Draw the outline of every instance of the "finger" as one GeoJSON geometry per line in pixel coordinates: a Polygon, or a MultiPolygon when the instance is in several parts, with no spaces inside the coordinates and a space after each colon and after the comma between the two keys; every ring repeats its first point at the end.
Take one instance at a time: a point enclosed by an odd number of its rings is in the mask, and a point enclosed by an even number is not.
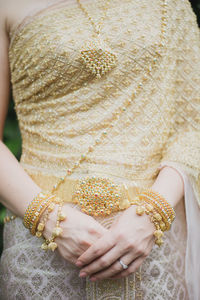
{"type": "Polygon", "coordinates": [[[124,249],[120,249],[119,246],[115,246],[112,248],[107,252],[103,255],[98,258],[80,270],[80,274],[83,273],[88,274],[84,276],[86,276],[96,273],[108,267],[116,261],[120,256],[124,254],[125,250],[124,249]]]}
{"type": "MultiPolygon", "coordinates": [[[[116,274],[120,273],[123,269],[123,267],[119,261],[119,256],[116,261],[106,269],[97,273],[93,274],[90,279],[93,281],[97,280],[101,280],[107,278],[109,278],[115,275],[116,274]]],[[[124,255],[120,258],[126,266],[127,265],[128,265],[133,261],[134,257],[133,253],[130,252],[124,255]]]]}
{"type": "Polygon", "coordinates": [[[109,278],[113,279],[117,279],[125,277],[131,274],[132,273],[136,272],[137,270],[141,265],[145,259],[146,257],[144,256],[140,256],[131,263],[130,264],[128,268],[128,269],[122,271],[118,274],[115,275],[109,278]]]}
{"type": "Polygon", "coordinates": [[[121,271],[122,271],[126,268],[124,267],[129,267],[129,265],[139,256],[135,254],[134,254],[131,252],[128,253],[122,256],[118,259],[119,264],[121,265],[121,271]]]}
{"type": "Polygon", "coordinates": [[[80,267],[88,264],[95,259],[100,256],[104,254],[108,251],[113,247],[115,246],[114,238],[110,236],[110,233],[106,234],[101,238],[98,239],[96,243],[89,247],[78,259],[76,263],[77,266],[80,267]]]}
{"type": "Polygon", "coordinates": [[[149,246],[146,249],[143,254],[139,255],[138,255],[137,259],[134,259],[130,264],[127,270],[123,270],[118,274],[117,274],[110,278],[115,279],[116,279],[124,277],[130,274],[129,273],[129,272],[132,273],[136,271],[138,267],[137,264],[140,263],[140,265],[138,266],[140,266],[145,259],[149,254],[152,248],[153,244],[153,242],[151,242],[149,246]],[[142,262],[141,261],[142,259],[142,262]]]}

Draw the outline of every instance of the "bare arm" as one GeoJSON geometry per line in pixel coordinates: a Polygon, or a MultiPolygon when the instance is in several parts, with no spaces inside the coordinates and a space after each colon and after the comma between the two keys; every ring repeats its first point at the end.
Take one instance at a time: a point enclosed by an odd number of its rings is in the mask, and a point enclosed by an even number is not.
{"type": "MultiPolygon", "coordinates": [[[[10,80],[8,56],[8,38],[6,33],[5,18],[2,18],[2,14],[0,12],[0,95],[0,201],[10,210],[16,215],[22,218],[28,205],[32,200],[41,190],[41,189],[28,175],[15,157],[4,144],[2,140],[4,124],[8,108],[9,96],[9,85],[10,80]]],[[[72,263],[75,263],[78,257],[101,236],[105,233],[106,229],[91,217],[77,210],[72,208],[66,203],[63,208],[63,209],[67,217],[62,223],[63,233],[61,237],[57,238],[58,250],[59,252],[64,258],[72,263]]],[[[48,221],[45,227],[44,236],[47,238],[51,237],[52,230],[55,226],[57,206],[56,209],[52,212],[48,221]]],[[[0,6],[0,11],[2,11],[0,6]]]]}
{"type": "Polygon", "coordinates": [[[4,125],[8,108],[9,100],[10,78],[8,56],[8,46],[9,42],[6,30],[6,18],[4,14],[1,9],[0,22],[0,88],[0,201],[9,209],[18,216],[22,217],[28,204],[39,191],[41,190],[28,175],[14,156],[2,141],[4,125]]]}

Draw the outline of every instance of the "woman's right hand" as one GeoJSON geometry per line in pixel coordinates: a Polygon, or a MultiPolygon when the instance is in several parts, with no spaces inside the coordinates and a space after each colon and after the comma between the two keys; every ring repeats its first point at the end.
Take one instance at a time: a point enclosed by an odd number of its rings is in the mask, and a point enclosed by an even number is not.
{"type": "MultiPolygon", "coordinates": [[[[66,219],[60,222],[60,226],[63,230],[61,236],[57,237],[56,240],[58,247],[57,249],[63,258],[70,262],[75,264],[79,256],[84,252],[98,239],[108,230],[105,228],[92,217],[82,212],[66,203],[63,205],[62,212],[66,215],[66,219]]],[[[46,239],[51,238],[51,235],[56,223],[58,205],[50,215],[45,227],[43,234],[46,239]]]]}

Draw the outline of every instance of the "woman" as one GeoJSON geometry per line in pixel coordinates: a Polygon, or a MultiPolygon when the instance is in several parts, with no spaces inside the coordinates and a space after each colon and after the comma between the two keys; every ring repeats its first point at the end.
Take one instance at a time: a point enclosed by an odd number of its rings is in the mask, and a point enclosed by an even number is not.
{"type": "MultiPolygon", "coordinates": [[[[194,14],[188,1],[162,0],[153,0],[150,5],[146,0],[104,1],[83,0],[27,2],[11,0],[1,4],[1,73],[0,77],[1,103],[0,109],[1,137],[8,104],[9,82],[11,77],[15,107],[22,136],[22,155],[19,163],[1,141],[0,145],[1,173],[0,187],[1,201],[8,209],[8,214],[14,213],[17,218],[5,224],[4,237],[4,249],[1,260],[1,299],[185,299],[200,299],[198,280],[200,273],[200,266],[197,254],[200,246],[199,228],[200,216],[199,172],[200,168],[199,150],[200,132],[199,100],[200,70],[199,32],[194,14]],[[135,204],[106,216],[90,216],[71,200],[70,185],[76,180],[95,175],[97,179],[108,178],[118,186],[125,186],[131,189],[149,188],[163,196],[176,211],[176,218],[161,247],[154,245],[154,225],[147,214],[138,216],[135,204]],[[41,249],[41,240],[31,235],[22,222],[27,206],[41,190],[51,190],[54,185],[61,181],[63,176],[67,178],[53,189],[66,203],[62,206],[67,218],[61,224],[64,233],[56,239],[58,249],[54,252],[46,252],[41,249]],[[103,53],[99,55],[99,42],[103,53]],[[88,52],[93,46],[96,51],[88,52]]],[[[44,237],[49,238],[56,219],[56,206],[45,226],[44,237]]]]}

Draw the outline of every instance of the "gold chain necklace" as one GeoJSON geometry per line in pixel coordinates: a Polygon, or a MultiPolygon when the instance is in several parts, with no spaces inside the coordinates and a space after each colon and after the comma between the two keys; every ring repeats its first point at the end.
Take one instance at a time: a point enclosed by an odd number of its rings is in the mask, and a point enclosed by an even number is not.
{"type": "Polygon", "coordinates": [[[93,74],[98,78],[100,78],[109,71],[115,67],[117,62],[117,58],[116,54],[112,52],[112,51],[101,38],[100,35],[100,31],[103,24],[103,22],[107,16],[107,12],[110,2],[110,0],[106,0],[106,5],[104,5],[103,11],[104,9],[104,14],[101,18],[100,22],[96,25],[93,19],[89,14],[85,7],[81,4],[80,0],[76,0],[80,8],[91,23],[92,26],[94,31],[93,38],[92,40],[86,41],[84,45],[82,50],[80,51],[81,55],[81,58],[84,65],[93,74]]]}
{"type": "MultiPolygon", "coordinates": [[[[162,15],[160,43],[158,44],[159,48],[160,51],[156,51],[154,57],[153,55],[152,60],[151,67],[148,68],[133,92],[129,98],[125,98],[123,104],[114,111],[113,112],[113,120],[110,124],[109,122],[108,128],[100,133],[99,137],[97,137],[94,141],[92,145],[90,145],[85,153],[81,155],[77,162],[75,162],[71,169],[68,169],[66,173],[63,177],[60,177],[58,181],[52,188],[51,193],[55,193],[59,188],[60,185],[65,182],[66,178],[72,174],[76,169],[80,167],[81,163],[82,163],[87,160],[87,158],[94,150],[96,146],[100,144],[107,135],[109,129],[112,129],[117,121],[119,120],[120,116],[124,113],[134,100],[140,93],[143,88],[143,86],[147,80],[148,76],[150,78],[153,71],[156,66],[157,62],[157,61],[161,56],[161,52],[163,51],[165,43],[166,28],[167,22],[166,18],[167,8],[167,0],[161,0],[162,15]]],[[[79,180],[81,182],[87,186],[87,182],[79,180]]],[[[87,211],[86,212],[90,214],[90,213],[91,212],[87,211]]],[[[81,207],[83,205],[79,203],[81,207]]]]}

